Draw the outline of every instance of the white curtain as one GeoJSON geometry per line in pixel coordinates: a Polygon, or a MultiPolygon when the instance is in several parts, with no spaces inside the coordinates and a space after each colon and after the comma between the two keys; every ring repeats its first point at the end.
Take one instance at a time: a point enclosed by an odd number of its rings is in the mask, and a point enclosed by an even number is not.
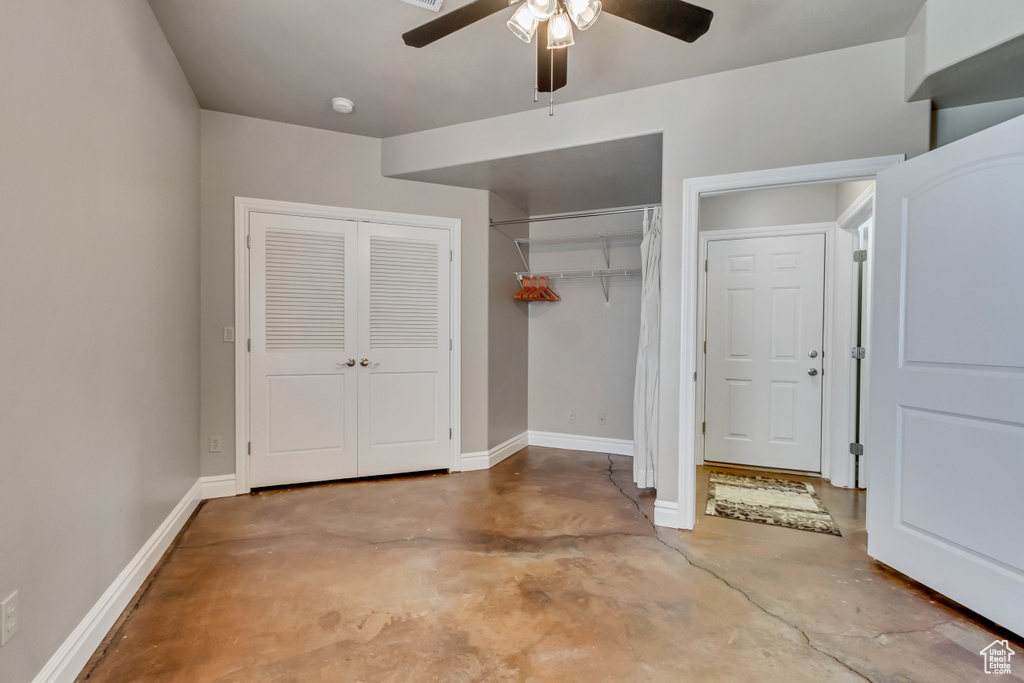
{"type": "Polygon", "coordinates": [[[658,411],[660,320],[660,310],[662,210],[660,206],[644,211],[643,239],[641,245],[642,267],[642,289],[640,335],[634,396],[634,480],[640,488],[656,487],[657,452],[658,436],[658,411]]]}

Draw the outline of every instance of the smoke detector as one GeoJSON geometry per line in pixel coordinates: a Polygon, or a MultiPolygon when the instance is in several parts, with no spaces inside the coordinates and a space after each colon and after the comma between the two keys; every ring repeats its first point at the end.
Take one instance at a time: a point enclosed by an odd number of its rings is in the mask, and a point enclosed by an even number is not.
{"type": "Polygon", "coordinates": [[[444,0],[403,0],[404,2],[436,12],[439,12],[442,6],[444,0]]]}
{"type": "Polygon", "coordinates": [[[341,97],[336,97],[331,100],[333,110],[341,114],[347,114],[352,112],[354,108],[354,103],[349,99],[341,97]]]}

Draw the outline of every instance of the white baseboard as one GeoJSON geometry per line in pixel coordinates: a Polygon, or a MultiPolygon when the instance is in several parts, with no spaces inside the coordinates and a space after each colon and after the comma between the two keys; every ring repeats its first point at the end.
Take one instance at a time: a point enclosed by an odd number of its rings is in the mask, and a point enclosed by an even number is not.
{"type": "Polygon", "coordinates": [[[678,529],[681,528],[679,518],[679,503],[659,500],[656,500],[654,504],[654,525],[659,526],[678,529]]]}
{"type": "Polygon", "coordinates": [[[535,431],[531,430],[529,434],[529,445],[557,448],[571,450],[606,453],[629,456],[633,456],[634,445],[632,440],[616,439],[604,437],[583,436],[557,433],[535,431]]]}
{"type": "Polygon", "coordinates": [[[460,471],[472,471],[489,469],[528,445],[528,433],[525,432],[487,451],[462,454],[460,460],[460,471]]]}
{"type": "Polygon", "coordinates": [[[34,683],[72,683],[76,678],[186,522],[201,500],[202,484],[198,479],[149,539],[116,578],[34,679],[34,683]]]}
{"type": "Polygon", "coordinates": [[[227,475],[208,476],[200,478],[201,490],[201,499],[205,500],[226,497],[231,497],[236,495],[236,478],[235,474],[229,474],[227,475]]]}

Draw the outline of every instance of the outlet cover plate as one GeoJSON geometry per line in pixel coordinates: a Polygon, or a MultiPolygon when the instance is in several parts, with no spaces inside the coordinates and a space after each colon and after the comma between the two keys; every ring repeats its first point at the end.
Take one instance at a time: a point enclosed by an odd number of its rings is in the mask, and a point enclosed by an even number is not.
{"type": "Polygon", "coordinates": [[[18,608],[18,593],[14,592],[3,601],[0,605],[0,647],[4,646],[17,632],[19,619],[18,608]]]}

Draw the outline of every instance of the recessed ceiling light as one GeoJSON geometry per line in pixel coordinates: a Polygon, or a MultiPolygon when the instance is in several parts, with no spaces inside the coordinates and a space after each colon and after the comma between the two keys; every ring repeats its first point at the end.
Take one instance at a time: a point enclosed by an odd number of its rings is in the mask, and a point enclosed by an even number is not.
{"type": "Polygon", "coordinates": [[[340,97],[336,97],[331,100],[333,110],[344,115],[352,112],[354,108],[354,105],[352,101],[346,98],[340,97]]]}

